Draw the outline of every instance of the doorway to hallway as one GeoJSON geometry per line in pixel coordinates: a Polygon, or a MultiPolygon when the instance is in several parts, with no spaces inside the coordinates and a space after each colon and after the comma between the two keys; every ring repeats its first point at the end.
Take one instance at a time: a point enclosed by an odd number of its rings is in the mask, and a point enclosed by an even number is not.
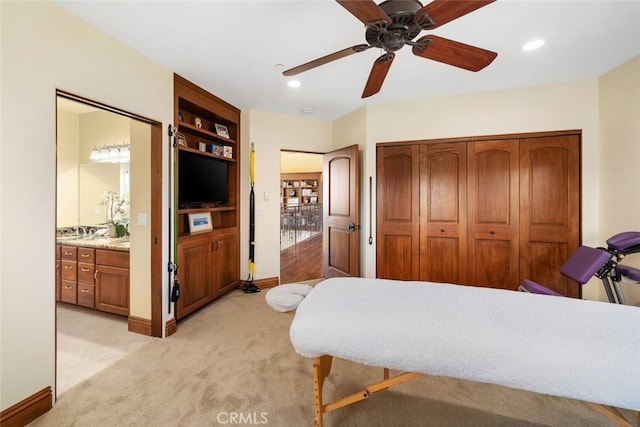
{"type": "Polygon", "coordinates": [[[280,208],[280,283],[290,283],[322,278],[322,218],[323,214],[322,201],[322,169],[323,155],[315,153],[281,151],[280,208]]]}

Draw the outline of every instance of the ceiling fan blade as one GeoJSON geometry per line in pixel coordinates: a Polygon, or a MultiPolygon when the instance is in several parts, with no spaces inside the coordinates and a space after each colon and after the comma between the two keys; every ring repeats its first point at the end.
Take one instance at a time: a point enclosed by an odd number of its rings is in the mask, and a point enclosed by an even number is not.
{"type": "Polygon", "coordinates": [[[389,69],[395,57],[394,52],[388,52],[379,57],[374,63],[361,98],[366,98],[379,92],[388,72],[389,69]]]}
{"type": "Polygon", "coordinates": [[[418,22],[422,19],[425,12],[427,13],[434,23],[435,24],[428,29],[434,29],[458,18],[489,4],[496,0],[434,0],[434,1],[423,7],[415,13],[415,21],[418,22]]]}
{"type": "Polygon", "coordinates": [[[390,24],[391,20],[381,8],[372,0],[335,0],[341,5],[362,22],[366,25],[367,24],[372,22],[385,21],[390,24]]]}
{"type": "Polygon", "coordinates": [[[415,55],[471,71],[478,71],[489,65],[496,57],[498,53],[433,35],[429,35],[418,39],[412,50],[415,55]],[[420,46],[426,46],[424,49],[420,46]]]}
{"type": "Polygon", "coordinates": [[[330,54],[314,60],[293,68],[284,71],[283,76],[293,76],[328,63],[348,56],[357,53],[364,51],[370,48],[371,46],[364,44],[360,44],[330,54]]]}

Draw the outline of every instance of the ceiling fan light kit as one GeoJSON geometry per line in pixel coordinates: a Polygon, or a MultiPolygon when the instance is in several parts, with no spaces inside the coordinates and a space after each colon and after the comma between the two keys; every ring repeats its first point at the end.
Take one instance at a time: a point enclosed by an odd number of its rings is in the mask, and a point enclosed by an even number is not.
{"type": "Polygon", "coordinates": [[[497,53],[434,35],[428,35],[414,41],[421,31],[434,29],[491,3],[496,0],[435,0],[424,7],[419,0],[386,0],[378,5],[372,0],[335,0],[365,25],[365,37],[367,44],[356,45],[319,58],[283,72],[284,76],[293,76],[331,62],[374,47],[382,49],[386,52],[375,60],[361,98],[372,96],[379,92],[397,51],[405,45],[410,45],[414,55],[471,71],[478,71],[489,65],[496,57],[497,53]]]}

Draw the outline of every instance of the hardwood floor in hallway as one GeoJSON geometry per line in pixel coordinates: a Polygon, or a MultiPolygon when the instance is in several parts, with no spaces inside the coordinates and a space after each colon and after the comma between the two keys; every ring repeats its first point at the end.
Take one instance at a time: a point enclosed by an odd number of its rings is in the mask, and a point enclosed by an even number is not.
{"type": "Polygon", "coordinates": [[[322,233],[305,240],[282,251],[280,257],[280,283],[284,284],[321,278],[322,274],[322,233]]]}

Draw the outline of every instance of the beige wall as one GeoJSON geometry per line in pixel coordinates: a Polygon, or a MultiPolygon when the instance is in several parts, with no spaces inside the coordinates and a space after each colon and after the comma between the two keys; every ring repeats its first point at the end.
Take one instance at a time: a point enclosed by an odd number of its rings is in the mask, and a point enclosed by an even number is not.
{"type": "Polygon", "coordinates": [[[79,146],[79,119],[78,115],[70,112],[59,110],[57,114],[57,179],[58,187],[65,190],[57,192],[57,227],[65,227],[78,225],[78,202],[79,146]]]}
{"type": "Polygon", "coordinates": [[[248,212],[250,184],[249,167],[250,142],[255,142],[255,182],[256,222],[255,279],[279,277],[280,273],[279,243],[280,237],[279,227],[280,219],[280,179],[281,149],[323,153],[332,150],[331,122],[290,116],[255,110],[249,110],[242,113],[242,165],[241,193],[241,279],[248,277],[248,212]],[[265,192],[271,194],[267,202],[264,197],[265,192]]]}
{"type": "MultiPolygon", "coordinates": [[[[0,8],[1,67],[0,72],[0,106],[2,113],[0,120],[0,181],[2,188],[0,199],[1,252],[0,287],[0,411],[43,389],[55,386],[55,311],[54,307],[56,195],[56,89],[62,89],[164,123],[163,130],[173,119],[173,77],[172,72],[78,19],[50,2],[2,2],[0,8]]],[[[166,209],[163,209],[163,229],[166,234],[166,209]]],[[[163,266],[169,260],[163,248],[163,266]]],[[[163,131],[163,148],[169,145],[163,131]]]]}
{"type": "Polygon", "coordinates": [[[151,127],[147,124],[131,119],[130,124],[131,158],[130,217],[130,314],[136,317],[151,320],[151,231],[150,227],[151,187],[149,178],[151,174],[151,161],[149,144],[151,139],[151,127]],[[147,225],[140,225],[138,219],[140,215],[146,217],[147,225]]]}
{"type": "Polygon", "coordinates": [[[281,159],[280,172],[284,173],[322,172],[323,164],[323,154],[317,154],[289,151],[283,151],[281,154],[281,159]]]}
{"type": "MultiPolygon", "coordinates": [[[[601,196],[599,208],[600,214],[599,238],[603,245],[607,238],[624,231],[640,231],[640,169],[638,165],[640,158],[640,56],[638,56],[600,78],[600,138],[599,165],[601,173],[599,188],[601,196]]],[[[640,305],[640,284],[623,284],[623,290],[628,304],[640,305]]],[[[640,267],[640,254],[633,254],[624,259],[624,264],[640,267]]]]}

